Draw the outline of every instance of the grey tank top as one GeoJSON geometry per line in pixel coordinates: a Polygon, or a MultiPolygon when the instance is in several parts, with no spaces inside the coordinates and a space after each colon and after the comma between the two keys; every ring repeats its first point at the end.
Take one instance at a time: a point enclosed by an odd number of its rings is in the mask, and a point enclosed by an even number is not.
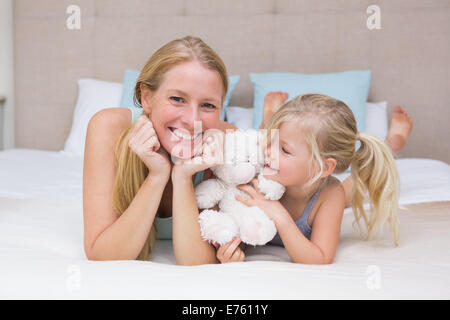
{"type": "MultiPolygon", "coordinates": [[[[312,210],[312,209],[325,185],[336,178],[329,176],[327,182],[312,195],[305,208],[301,216],[295,223],[304,236],[310,241],[312,228],[308,223],[308,218],[312,210]]],[[[280,236],[278,232],[273,239],[268,243],[272,245],[284,246],[280,236]]]]}

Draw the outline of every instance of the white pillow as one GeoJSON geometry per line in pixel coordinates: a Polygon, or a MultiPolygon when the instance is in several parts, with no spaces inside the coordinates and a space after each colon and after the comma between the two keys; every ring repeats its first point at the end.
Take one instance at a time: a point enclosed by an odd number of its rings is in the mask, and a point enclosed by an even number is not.
{"type": "MultiPolygon", "coordinates": [[[[387,113],[387,101],[374,103],[372,102],[366,102],[366,132],[371,133],[383,141],[386,137],[388,128],[387,113]]],[[[228,106],[226,110],[226,121],[242,129],[248,129],[252,127],[253,113],[253,109],[236,106],[228,106]]]]}
{"type": "Polygon", "coordinates": [[[381,102],[374,103],[372,102],[367,102],[366,107],[366,132],[374,135],[382,141],[384,141],[387,135],[388,128],[387,105],[386,100],[381,102]]]}
{"type": "Polygon", "coordinates": [[[232,124],[239,128],[244,130],[252,128],[253,112],[253,108],[248,108],[236,106],[228,106],[226,110],[226,120],[227,122],[232,124]]]}
{"type": "MultiPolygon", "coordinates": [[[[77,80],[79,89],[77,103],[74,112],[72,125],[70,133],[65,143],[63,151],[77,155],[83,155],[87,128],[90,118],[97,112],[105,108],[120,106],[120,101],[122,94],[122,83],[105,81],[85,78],[77,80]]],[[[366,131],[375,135],[383,141],[387,134],[387,101],[377,103],[367,102],[366,109],[366,131]]],[[[248,129],[252,127],[253,109],[236,106],[228,106],[226,110],[226,118],[228,122],[242,129],[248,129]]]]}
{"type": "Polygon", "coordinates": [[[103,109],[111,107],[118,107],[119,105],[122,93],[122,84],[120,83],[84,78],[86,79],[78,79],[78,85],[79,89],[77,103],[73,114],[73,118],[71,130],[64,147],[63,151],[69,153],[82,156],[84,153],[84,149],[87,127],[90,119],[95,113],[103,109]]]}

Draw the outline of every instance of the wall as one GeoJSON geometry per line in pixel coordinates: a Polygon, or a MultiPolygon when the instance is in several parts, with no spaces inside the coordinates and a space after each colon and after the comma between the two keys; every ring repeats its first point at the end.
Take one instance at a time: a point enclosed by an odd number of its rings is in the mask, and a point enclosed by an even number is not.
{"type": "Polygon", "coordinates": [[[0,95],[5,95],[7,98],[6,103],[3,109],[3,143],[0,141],[0,147],[2,146],[6,149],[14,147],[14,90],[13,67],[13,19],[12,0],[0,0],[0,80],[0,95]]]}
{"type": "Polygon", "coordinates": [[[79,78],[88,77],[111,81],[122,81],[125,68],[140,69],[154,51],[170,40],[189,34],[201,37],[222,57],[230,74],[241,74],[241,80],[233,93],[230,105],[251,107],[253,98],[253,87],[248,76],[249,72],[287,71],[305,73],[322,73],[371,69],[372,75],[369,102],[388,101],[389,115],[396,104],[403,106],[414,120],[414,127],[406,146],[398,157],[417,157],[438,159],[450,163],[450,149],[445,139],[449,136],[450,102],[450,0],[360,0],[356,1],[342,0],[170,0],[14,0],[14,19],[15,141],[17,147],[47,150],[61,150],[69,133],[78,91],[76,82],[79,78]],[[81,29],[69,29],[66,24],[68,16],[65,10],[72,5],[80,6],[81,13],[81,29]],[[367,25],[367,7],[378,5],[381,11],[380,29],[370,29],[367,25]]]}

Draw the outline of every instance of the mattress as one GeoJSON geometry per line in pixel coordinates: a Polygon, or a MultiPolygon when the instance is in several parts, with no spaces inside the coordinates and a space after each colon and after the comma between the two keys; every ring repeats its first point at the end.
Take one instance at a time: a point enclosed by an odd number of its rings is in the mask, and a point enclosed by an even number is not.
{"type": "Polygon", "coordinates": [[[399,246],[395,247],[387,230],[371,242],[364,241],[352,226],[353,216],[349,211],[344,215],[340,242],[333,265],[304,265],[291,263],[284,248],[274,246],[249,247],[246,252],[246,262],[219,265],[175,266],[171,241],[163,240],[157,242],[152,261],[87,261],[83,248],[82,185],[82,159],[66,153],[23,149],[0,151],[0,299],[26,298],[37,299],[285,299],[450,299],[450,166],[440,161],[425,159],[396,159],[401,177],[401,208],[398,213],[401,225],[399,246]]]}
{"type": "MultiPolygon", "coordinates": [[[[0,197],[15,198],[60,199],[82,199],[82,191],[83,157],[62,151],[55,152],[30,149],[10,149],[0,152],[0,197]]],[[[401,205],[439,201],[450,201],[450,166],[442,161],[429,159],[408,158],[396,160],[401,182],[401,192],[399,201],[401,205]]],[[[351,174],[344,173],[335,176],[342,181],[351,174]]]]}

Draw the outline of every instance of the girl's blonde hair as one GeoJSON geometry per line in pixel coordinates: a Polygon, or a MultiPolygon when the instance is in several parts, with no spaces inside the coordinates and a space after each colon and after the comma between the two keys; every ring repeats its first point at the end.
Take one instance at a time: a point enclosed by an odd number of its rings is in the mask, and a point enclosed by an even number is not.
{"type": "MultiPolygon", "coordinates": [[[[146,86],[149,90],[154,91],[158,90],[166,72],[175,66],[183,63],[195,60],[200,62],[203,66],[217,72],[222,82],[223,88],[222,102],[228,89],[228,77],[225,65],[217,53],[199,38],[190,36],[187,36],[183,38],[174,40],[164,45],[151,56],[141,71],[136,83],[134,97],[134,101],[137,107],[141,107],[141,85],[146,86]]],[[[128,144],[130,134],[135,126],[132,123],[120,136],[115,146],[116,164],[117,169],[113,187],[113,206],[120,215],[126,210],[137,193],[149,172],[148,168],[130,148],[128,144]]],[[[139,260],[147,260],[156,240],[156,229],[155,224],[153,224],[146,242],[137,258],[139,260]]]]}
{"type": "Polygon", "coordinates": [[[268,132],[272,138],[271,130],[280,128],[281,124],[286,121],[296,121],[301,125],[301,129],[311,153],[310,166],[310,180],[305,187],[313,186],[318,189],[327,179],[321,178],[324,168],[324,159],[331,158],[335,159],[337,163],[334,173],[343,173],[351,164],[351,175],[353,179],[353,187],[352,206],[357,226],[362,231],[360,221],[362,217],[367,230],[367,240],[371,239],[378,230],[388,221],[394,237],[394,242],[398,246],[399,230],[399,221],[397,215],[399,191],[399,175],[391,151],[384,143],[372,135],[365,133],[358,133],[356,121],[352,112],[348,106],[341,101],[322,94],[303,94],[284,104],[273,116],[267,126],[268,132]],[[367,213],[363,206],[364,200],[368,200],[370,207],[370,213],[367,213]],[[356,150],[358,139],[361,146],[356,150]]]}

